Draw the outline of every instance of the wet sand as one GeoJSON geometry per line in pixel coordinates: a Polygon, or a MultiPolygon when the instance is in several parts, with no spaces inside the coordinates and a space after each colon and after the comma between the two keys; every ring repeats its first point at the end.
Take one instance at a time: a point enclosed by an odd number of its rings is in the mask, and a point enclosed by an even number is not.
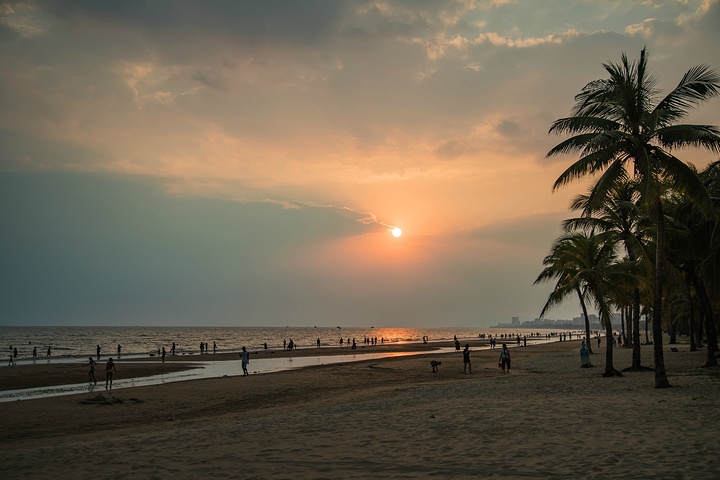
{"type": "MultiPolygon", "coordinates": [[[[596,368],[580,369],[578,341],[512,348],[513,371],[505,376],[497,366],[498,351],[475,351],[471,354],[473,374],[463,374],[461,353],[432,354],[313,367],[265,375],[199,380],[101,393],[107,402],[94,402],[98,393],[4,403],[0,407],[0,465],[8,476],[103,478],[185,478],[203,476],[232,478],[667,478],[718,479],[717,401],[720,391],[719,370],[701,368],[706,352],[688,352],[687,345],[666,353],[666,366],[673,389],[653,389],[653,372],[633,372],[619,378],[601,378],[604,350],[592,356],[596,368]],[[443,361],[438,373],[431,373],[430,359],[443,361]]],[[[630,365],[630,349],[615,350],[616,368],[630,365]]],[[[652,365],[652,347],[643,347],[643,364],[652,365]]],[[[118,377],[129,371],[131,364],[119,363],[118,377]]]]}

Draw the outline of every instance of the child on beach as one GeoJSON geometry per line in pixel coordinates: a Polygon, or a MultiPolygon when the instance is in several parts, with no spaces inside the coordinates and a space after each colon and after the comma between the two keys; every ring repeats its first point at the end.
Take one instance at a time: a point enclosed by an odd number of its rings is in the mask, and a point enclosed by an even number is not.
{"type": "Polygon", "coordinates": [[[115,365],[112,358],[109,358],[106,365],[106,384],[105,389],[107,390],[109,385],[109,387],[110,391],[112,388],[112,384],[113,374],[117,372],[116,371],[115,365]]]}
{"type": "Polygon", "coordinates": [[[97,383],[94,372],[95,372],[95,367],[96,363],[91,356],[90,358],[89,356],[89,363],[85,365],[90,367],[89,374],[90,381],[91,381],[95,384],[97,383]]]}

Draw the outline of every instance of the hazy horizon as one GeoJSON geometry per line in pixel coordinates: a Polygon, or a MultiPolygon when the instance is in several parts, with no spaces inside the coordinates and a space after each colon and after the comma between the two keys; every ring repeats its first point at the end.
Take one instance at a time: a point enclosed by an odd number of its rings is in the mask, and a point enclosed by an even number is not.
{"type": "MultiPolygon", "coordinates": [[[[720,70],[720,0],[552,0],[374,1],[102,2],[37,0],[0,5],[0,325],[299,326],[490,327],[517,317],[526,322],[538,316],[553,285],[532,286],[574,196],[587,190],[585,181],[552,193],[552,183],[574,158],[544,156],[561,138],[547,134],[553,120],[569,115],[575,95],[590,81],[606,76],[601,64],[619,61],[622,52],[635,59],[646,45],[650,54],[649,66],[664,93],[673,88],[689,68],[702,63],[720,70]]],[[[719,98],[694,111],[686,123],[718,124],[719,98]]],[[[577,300],[570,299],[547,314],[550,319],[571,319],[581,314],[577,300]]],[[[674,153],[700,168],[717,159],[703,151],[685,150],[674,153]]]]}

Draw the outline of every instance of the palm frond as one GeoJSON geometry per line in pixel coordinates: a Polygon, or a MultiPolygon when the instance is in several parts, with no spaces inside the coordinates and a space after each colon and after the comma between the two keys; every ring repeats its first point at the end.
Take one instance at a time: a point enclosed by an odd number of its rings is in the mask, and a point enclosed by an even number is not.
{"type": "Polygon", "coordinates": [[[715,70],[706,65],[697,65],[687,71],[677,86],[661,101],[657,105],[656,110],[671,112],[675,120],[685,117],[690,109],[707,100],[720,94],[720,77],[715,70]]]}
{"type": "Polygon", "coordinates": [[[720,130],[717,126],[703,125],[695,125],[683,124],[681,125],[673,125],[658,129],[655,134],[660,143],[663,147],[675,149],[691,146],[704,148],[714,153],[720,153],[720,130]]]}

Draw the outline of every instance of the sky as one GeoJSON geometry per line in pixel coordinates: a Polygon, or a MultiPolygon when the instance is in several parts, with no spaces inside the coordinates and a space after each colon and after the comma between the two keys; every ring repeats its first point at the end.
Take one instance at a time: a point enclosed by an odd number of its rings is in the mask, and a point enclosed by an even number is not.
{"type": "MultiPolygon", "coordinates": [[[[603,63],[619,61],[623,51],[633,60],[645,45],[661,91],[669,92],[689,68],[702,63],[720,70],[720,0],[402,0],[392,1],[293,0],[241,1],[0,1],[0,325],[120,325],[482,327],[537,318],[553,285],[532,286],[569,210],[570,199],[587,190],[589,179],[552,192],[553,181],[575,160],[570,156],[546,158],[546,153],[564,138],[547,134],[553,121],[569,115],[575,95],[590,81],[605,77],[603,63]]],[[[720,98],[693,111],[687,123],[720,124],[720,98]]],[[[549,319],[569,319],[581,313],[574,298],[548,312],[549,319]]],[[[718,159],[701,150],[673,152],[700,167],[718,159]]]]}

